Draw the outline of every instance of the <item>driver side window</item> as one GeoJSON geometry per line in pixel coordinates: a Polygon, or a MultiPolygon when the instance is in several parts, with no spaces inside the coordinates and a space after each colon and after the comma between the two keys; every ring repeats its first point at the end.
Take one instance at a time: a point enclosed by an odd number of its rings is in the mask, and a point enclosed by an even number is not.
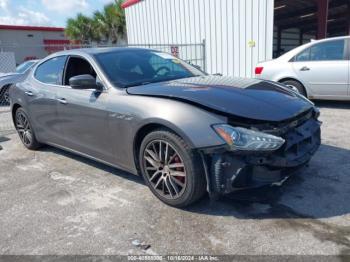
{"type": "Polygon", "coordinates": [[[69,86],[69,79],[75,76],[82,75],[90,75],[94,77],[96,80],[97,75],[95,71],[89,62],[83,58],[79,57],[71,56],[73,57],[70,57],[67,64],[66,69],[64,80],[64,85],[69,86]]]}

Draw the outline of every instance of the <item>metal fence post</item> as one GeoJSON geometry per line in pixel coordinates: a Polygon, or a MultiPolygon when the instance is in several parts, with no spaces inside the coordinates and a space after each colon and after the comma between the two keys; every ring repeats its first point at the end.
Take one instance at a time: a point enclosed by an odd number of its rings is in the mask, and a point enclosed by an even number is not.
{"type": "Polygon", "coordinates": [[[202,44],[202,51],[203,67],[203,71],[207,72],[206,71],[206,67],[207,69],[206,62],[206,39],[203,39],[202,44]]]}

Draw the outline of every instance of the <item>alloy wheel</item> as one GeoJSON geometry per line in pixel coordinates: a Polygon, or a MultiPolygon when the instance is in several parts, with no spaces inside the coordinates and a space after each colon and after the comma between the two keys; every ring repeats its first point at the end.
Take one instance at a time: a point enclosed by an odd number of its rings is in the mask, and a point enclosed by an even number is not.
{"type": "Polygon", "coordinates": [[[146,174],[149,182],[154,189],[163,197],[170,199],[177,199],[182,196],[185,190],[186,186],[186,170],[184,162],[179,154],[171,144],[163,140],[154,140],[147,145],[144,151],[143,156],[143,160],[146,174]]]}
{"type": "Polygon", "coordinates": [[[7,105],[10,103],[9,93],[9,89],[8,89],[6,90],[5,91],[3,96],[4,98],[4,104],[7,105]]]}
{"type": "Polygon", "coordinates": [[[298,88],[293,85],[287,84],[288,87],[300,94],[300,90],[299,92],[298,88]]]}
{"type": "Polygon", "coordinates": [[[16,128],[21,140],[24,144],[28,146],[32,144],[33,138],[32,130],[31,130],[27,116],[21,112],[17,112],[16,115],[16,128]]]}

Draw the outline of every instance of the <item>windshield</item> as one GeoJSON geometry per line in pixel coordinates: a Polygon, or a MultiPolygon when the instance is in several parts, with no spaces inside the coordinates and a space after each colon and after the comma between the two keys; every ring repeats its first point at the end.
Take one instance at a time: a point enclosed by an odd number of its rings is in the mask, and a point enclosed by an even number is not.
{"type": "Polygon", "coordinates": [[[16,72],[17,73],[23,74],[21,73],[23,73],[33,65],[35,64],[35,61],[28,61],[26,62],[25,62],[21,64],[18,67],[17,65],[16,72]]]}
{"type": "Polygon", "coordinates": [[[169,54],[155,51],[145,50],[137,50],[133,49],[131,50],[126,50],[118,51],[96,54],[95,56],[98,62],[107,75],[111,82],[120,87],[126,88],[127,87],[172,80],[197,76],[202,76],[206,74],[203,72],[175,57],[169,54]]]}

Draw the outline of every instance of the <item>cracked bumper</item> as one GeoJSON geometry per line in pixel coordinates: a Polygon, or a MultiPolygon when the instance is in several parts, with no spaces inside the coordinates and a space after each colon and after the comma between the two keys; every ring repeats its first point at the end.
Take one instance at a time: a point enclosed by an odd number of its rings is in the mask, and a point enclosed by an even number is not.
{"type": "Polygon", "coordinates": [[[268,185],[280,185],[292,175],[297,172],[308,163],[319,147],[321,143],[321,131],[320,129],[321,123],[315,119],[310,119],[301,125],[293,128],[281,135],[286,141],[282,148],[276,151],[264,153],[250,152],[236,152],[228,151],[227,148],[218,148],[209,152],[204,152],[205,161],[207,166],[207,179],[209,179],[209,192],[223,194],[244,189],[260,187],[268,185]]]}

